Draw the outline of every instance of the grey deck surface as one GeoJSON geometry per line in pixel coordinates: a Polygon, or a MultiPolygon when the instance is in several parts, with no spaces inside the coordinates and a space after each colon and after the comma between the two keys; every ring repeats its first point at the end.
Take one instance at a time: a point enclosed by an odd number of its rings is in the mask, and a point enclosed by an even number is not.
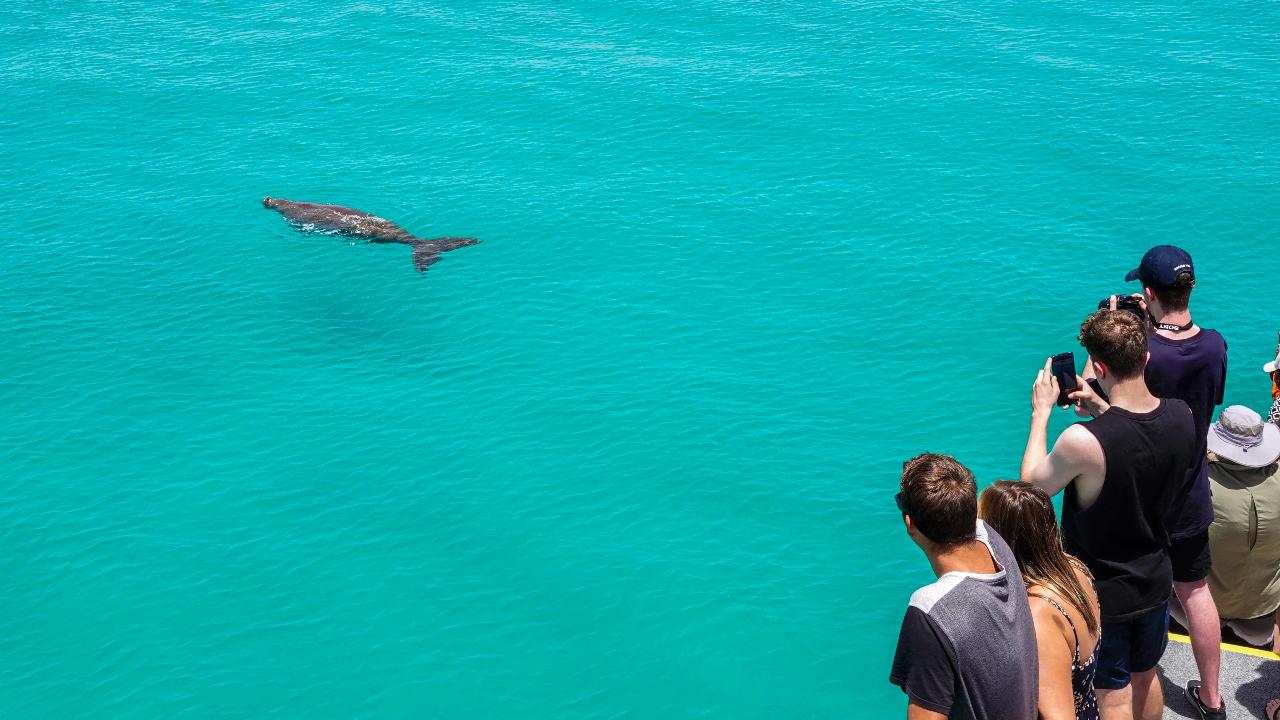
{"type": "MultiPolygon", "coordinates": [[[[1249,718],[1264,718],[1264,708],[1268,700],[1280,697],[1280,661],[1267,659],[1224,650],[1222,654],[1221,675],[1220,682],[1229,720],[1249,718]]],[[[1164,719],[1169,720],[1199,720],[1199,716],[1183,695],[1183,688],[1187,681],[1199,678],[1189,644],[1171,640],[1160,664],[1165,698],[1164,719]]]]}

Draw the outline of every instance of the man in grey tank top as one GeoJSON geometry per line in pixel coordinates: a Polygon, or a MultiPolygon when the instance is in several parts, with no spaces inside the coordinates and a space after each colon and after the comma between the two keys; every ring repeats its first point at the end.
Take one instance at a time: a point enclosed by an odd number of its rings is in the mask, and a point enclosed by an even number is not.
{"type": "Polygon", "coordinates": [[[970,470],[948,456],[926,453],[906,462],[897,499],[909,537],[923,550],[938,580],[914,592],[902,623],[890,680],[908,695],[907,717],[911,720],[949,718],[955,720],[1028,720],[1037,714],[1038,658],[1036,639],[1024,584],[1014,555],[996,532],[977,519],[976,483],[970,470]]]}

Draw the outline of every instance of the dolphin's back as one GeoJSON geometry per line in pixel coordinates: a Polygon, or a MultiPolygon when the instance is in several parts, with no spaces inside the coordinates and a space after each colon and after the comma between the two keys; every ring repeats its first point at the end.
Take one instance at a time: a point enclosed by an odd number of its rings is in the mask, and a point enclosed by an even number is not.
{"type": "Polygon", "coordinates": [[[295,215],[318,215],[333,214],[347,216],[371,216],[370,214],[350,207],[308,202],[298,202],[283,200],[275,200],[272,206],[287,217],[295,215]]]}
{"type": "Polygon", "coordinates": [[[372,242],[399,242],[410,244],[411,235],[391,221],[353,208],[342,206],[271,199],[267,206],[276,210],[290,222],[311,228],[336,232],[362,238],[372,242]]]}

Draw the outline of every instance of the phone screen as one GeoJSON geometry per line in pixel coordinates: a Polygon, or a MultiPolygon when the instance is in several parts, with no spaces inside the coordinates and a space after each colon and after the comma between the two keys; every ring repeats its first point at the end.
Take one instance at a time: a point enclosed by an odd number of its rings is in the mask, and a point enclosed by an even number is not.
{"type": "Polygon", "coordinates": [[[1065,407],[1071,403],[1067,396],[1078,389],[1074,353],[1068,352],[1053,356],[1051,363],[1051,372],[1058,382],[1060,389],[1060,394],[1056,403],[1060,406],[1065,407]]]}

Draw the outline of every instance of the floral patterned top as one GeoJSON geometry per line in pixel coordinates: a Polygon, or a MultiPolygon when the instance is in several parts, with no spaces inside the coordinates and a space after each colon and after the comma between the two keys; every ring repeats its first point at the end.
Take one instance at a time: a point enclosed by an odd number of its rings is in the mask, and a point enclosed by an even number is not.
{"type": "Polygon", "coordinates": [[[1036,597],[1046,601],[1062,614],[1071,628],[1075,641],[1071,669],[1073,694],[1076,720],[1099,720],[1099,709],[1097,695],[1093,685],[1096,674],[1100,647],[1101,642],[1097,644],[1090,658],[1082,664],[1080,657],[1080,641],[1076,627],[1069,614],[1057,601],[1050,597],[1035,593],[1029,593],[1029,597],[1036,597]]]}

